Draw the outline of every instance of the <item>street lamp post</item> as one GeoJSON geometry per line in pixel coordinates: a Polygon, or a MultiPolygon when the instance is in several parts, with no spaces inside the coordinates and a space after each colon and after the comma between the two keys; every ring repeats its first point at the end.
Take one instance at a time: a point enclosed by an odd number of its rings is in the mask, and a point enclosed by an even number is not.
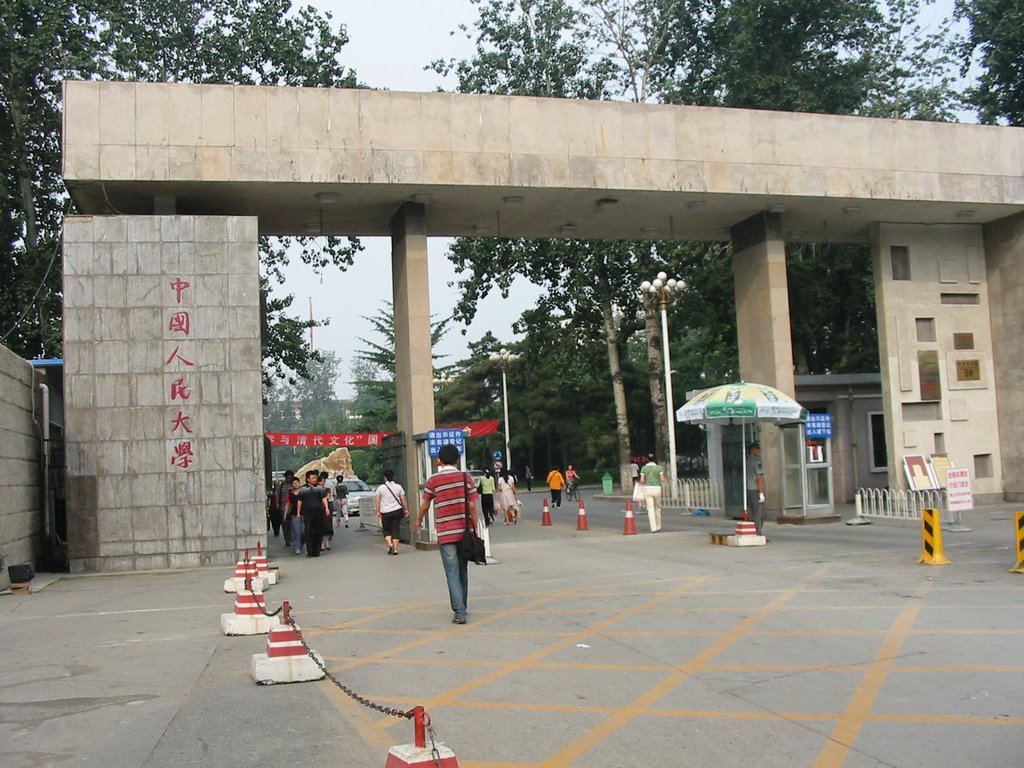
{"type": "Polygon", "coordinates": [[[669,347],[667,312],[669,300],[674,293],[680,293],[685,287],[685,282],[671,278],[664,272],[659,272],[653,281],[643,281],[640,286],[641,293],[650,295],[659,302],[661,317],[663,357],[665,372],[666,403],[669,452],[670,496],[674,498],[677,492],[677,471],[672,376],[669,347]]]}
{"type": "Polygon", "coordinates": [[[519,355],[511,353],[505,348],[501,348],[498,353],[493,353],[489,356],[489,360],[500,367],[502,376],[502,383],[505,443],[505,468],[510,470],[512,466],[510,452],[510,432],[506,373],[509,364],[516,362],[519,358],[519,355]]]}

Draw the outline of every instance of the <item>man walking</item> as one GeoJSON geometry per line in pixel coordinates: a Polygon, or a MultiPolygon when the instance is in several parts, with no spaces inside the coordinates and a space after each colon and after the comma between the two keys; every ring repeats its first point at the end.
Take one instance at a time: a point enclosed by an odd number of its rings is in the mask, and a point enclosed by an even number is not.
{"type": "Polygon", "coordinates": [[[648,516],[650,531],[654,533],[661,531],[662,521],[662,510],[661,505],[662,485],[665,481],[665,475],[663,469],[656,463],[654,454],[649,454],[647,462],[640,469],[640,473],[643,480],[644,497],[648,516]]]}
{"type": "Polygon", "coordinates": [[[447,444],[439,448],[440,469],[426,481],[416,521],[417,527],[421,527],[432,501],[434,505],[434,519],[441,559],[445,574],[453,616],[452,623],[465,625],[468,599],[468,562],[458,556],[458,543],[462,540],[464,531],[469,524],[475,529],[477,525],[476,488],[471,476],[457,468],[459,453],[455,445],[447,444]]]}
{"type": "Polygon", "coordinates": [[[299,492],[296,504],[296,513],[303,522],[308,557],[319,557],[324,534],[325,519],[329,512],[327,499],[319,485],[320,480],[318,470],[308,470],[305,476],[306,484],[299,492]]]}
{"type": "Polygon", "coordinates": [[[757,535],[763,535],[762,531],[764,519],[765,485],[763,463],[761,456],[761,448],[759,442],[752,442],[748,449],[749,454],[746,465],[746,477],[745,481],[746,497],[746,507],[751,519],[755,525],[757,535]]]}
{"type": "Polygon", "coordinates": [[[561,471],[559,466],[555,465],[549,473],[546,480],[550,492],[552,507],[560,508],[561,504],[562,490],[565,486],[565,479],[561,471]]]}

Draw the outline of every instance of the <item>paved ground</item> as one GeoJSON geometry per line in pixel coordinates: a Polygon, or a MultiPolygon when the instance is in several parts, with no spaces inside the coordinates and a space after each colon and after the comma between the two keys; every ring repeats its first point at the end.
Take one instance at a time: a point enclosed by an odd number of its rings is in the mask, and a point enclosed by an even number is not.
{"type": "MultiPolygon", "coordinates": [[[[665,532],[650,536],[643,516],[636,518],[640,536],[622,536],[622,502],[592,500],[588,506],[589,531],[577,533],[574,510],[555,511],[553,528],[539,526],[540,494],[533,494],[519,526],[492,528],[496,566],[472,567],[469,624],[452,626],[438,554],[407,549],[389,558],[378,536],[340,528],[334,550],[318,560],[294,557],[275,541],[270,554],[281,564],[283,580],[266,594],[272,607],[288,598],[311,646],[324,656],[333,675],[359,693],[388,707],[426,706],[439,738],[455,750],[462,768],[690,766],[768,766],[836,768],[983,766],[1017,768],[1024,764],[1024,703],[1019,692],[1024,663],[1024,575],[1007,573],[1015,558],[1012,507],[987,507],[963,516],[971,532],[945,535],[950,566],[915,565],[921,546],[916,524],[767,526],[768,547],[744,549],[709,545],[707,532],[729,530],[731,522],[666,513],[665,532]]],[[[234,602],[221,588],[229,573],[221,568],[169,573],[60,578],[32,595],[0,597],[0,765],[10,768],[53,766],[336,766],[381,768],[391,745],[413,741],[412,724],[365,709],[328,682],[258,687],[249,674],[250,655],[264,650],[265,638],[224,638],[218,619],[234,602]]]]}

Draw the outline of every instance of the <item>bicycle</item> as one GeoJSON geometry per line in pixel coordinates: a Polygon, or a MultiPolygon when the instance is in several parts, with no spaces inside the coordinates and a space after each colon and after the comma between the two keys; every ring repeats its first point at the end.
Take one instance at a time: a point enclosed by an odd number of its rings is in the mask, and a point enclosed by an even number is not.
{"type": "Polygon", "coordinates": [[[579,501],[579,479],[571,479],[567,482],[566,491],[566,500],[574,500],[579,501]]]}

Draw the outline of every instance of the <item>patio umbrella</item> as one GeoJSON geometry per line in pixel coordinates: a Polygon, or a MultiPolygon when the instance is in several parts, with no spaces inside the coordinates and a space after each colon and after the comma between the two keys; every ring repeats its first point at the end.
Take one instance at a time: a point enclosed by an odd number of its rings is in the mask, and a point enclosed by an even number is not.
{"type": "MultiPolygon", "coordinates": [[[[701,391],[676,411],[676,421],[698,424],[707,424],[715,422],[732,424],[765,423],[781,425],[805,422],[807,418],[807,410],[791,397],[768,385],[740,381],[735,383],[721,385],[701,391]]],[[[744,515],[747,518],[746,473],[746,432],[743,428],[742,473],[744,488],[743,499],[744,515]]]]}

